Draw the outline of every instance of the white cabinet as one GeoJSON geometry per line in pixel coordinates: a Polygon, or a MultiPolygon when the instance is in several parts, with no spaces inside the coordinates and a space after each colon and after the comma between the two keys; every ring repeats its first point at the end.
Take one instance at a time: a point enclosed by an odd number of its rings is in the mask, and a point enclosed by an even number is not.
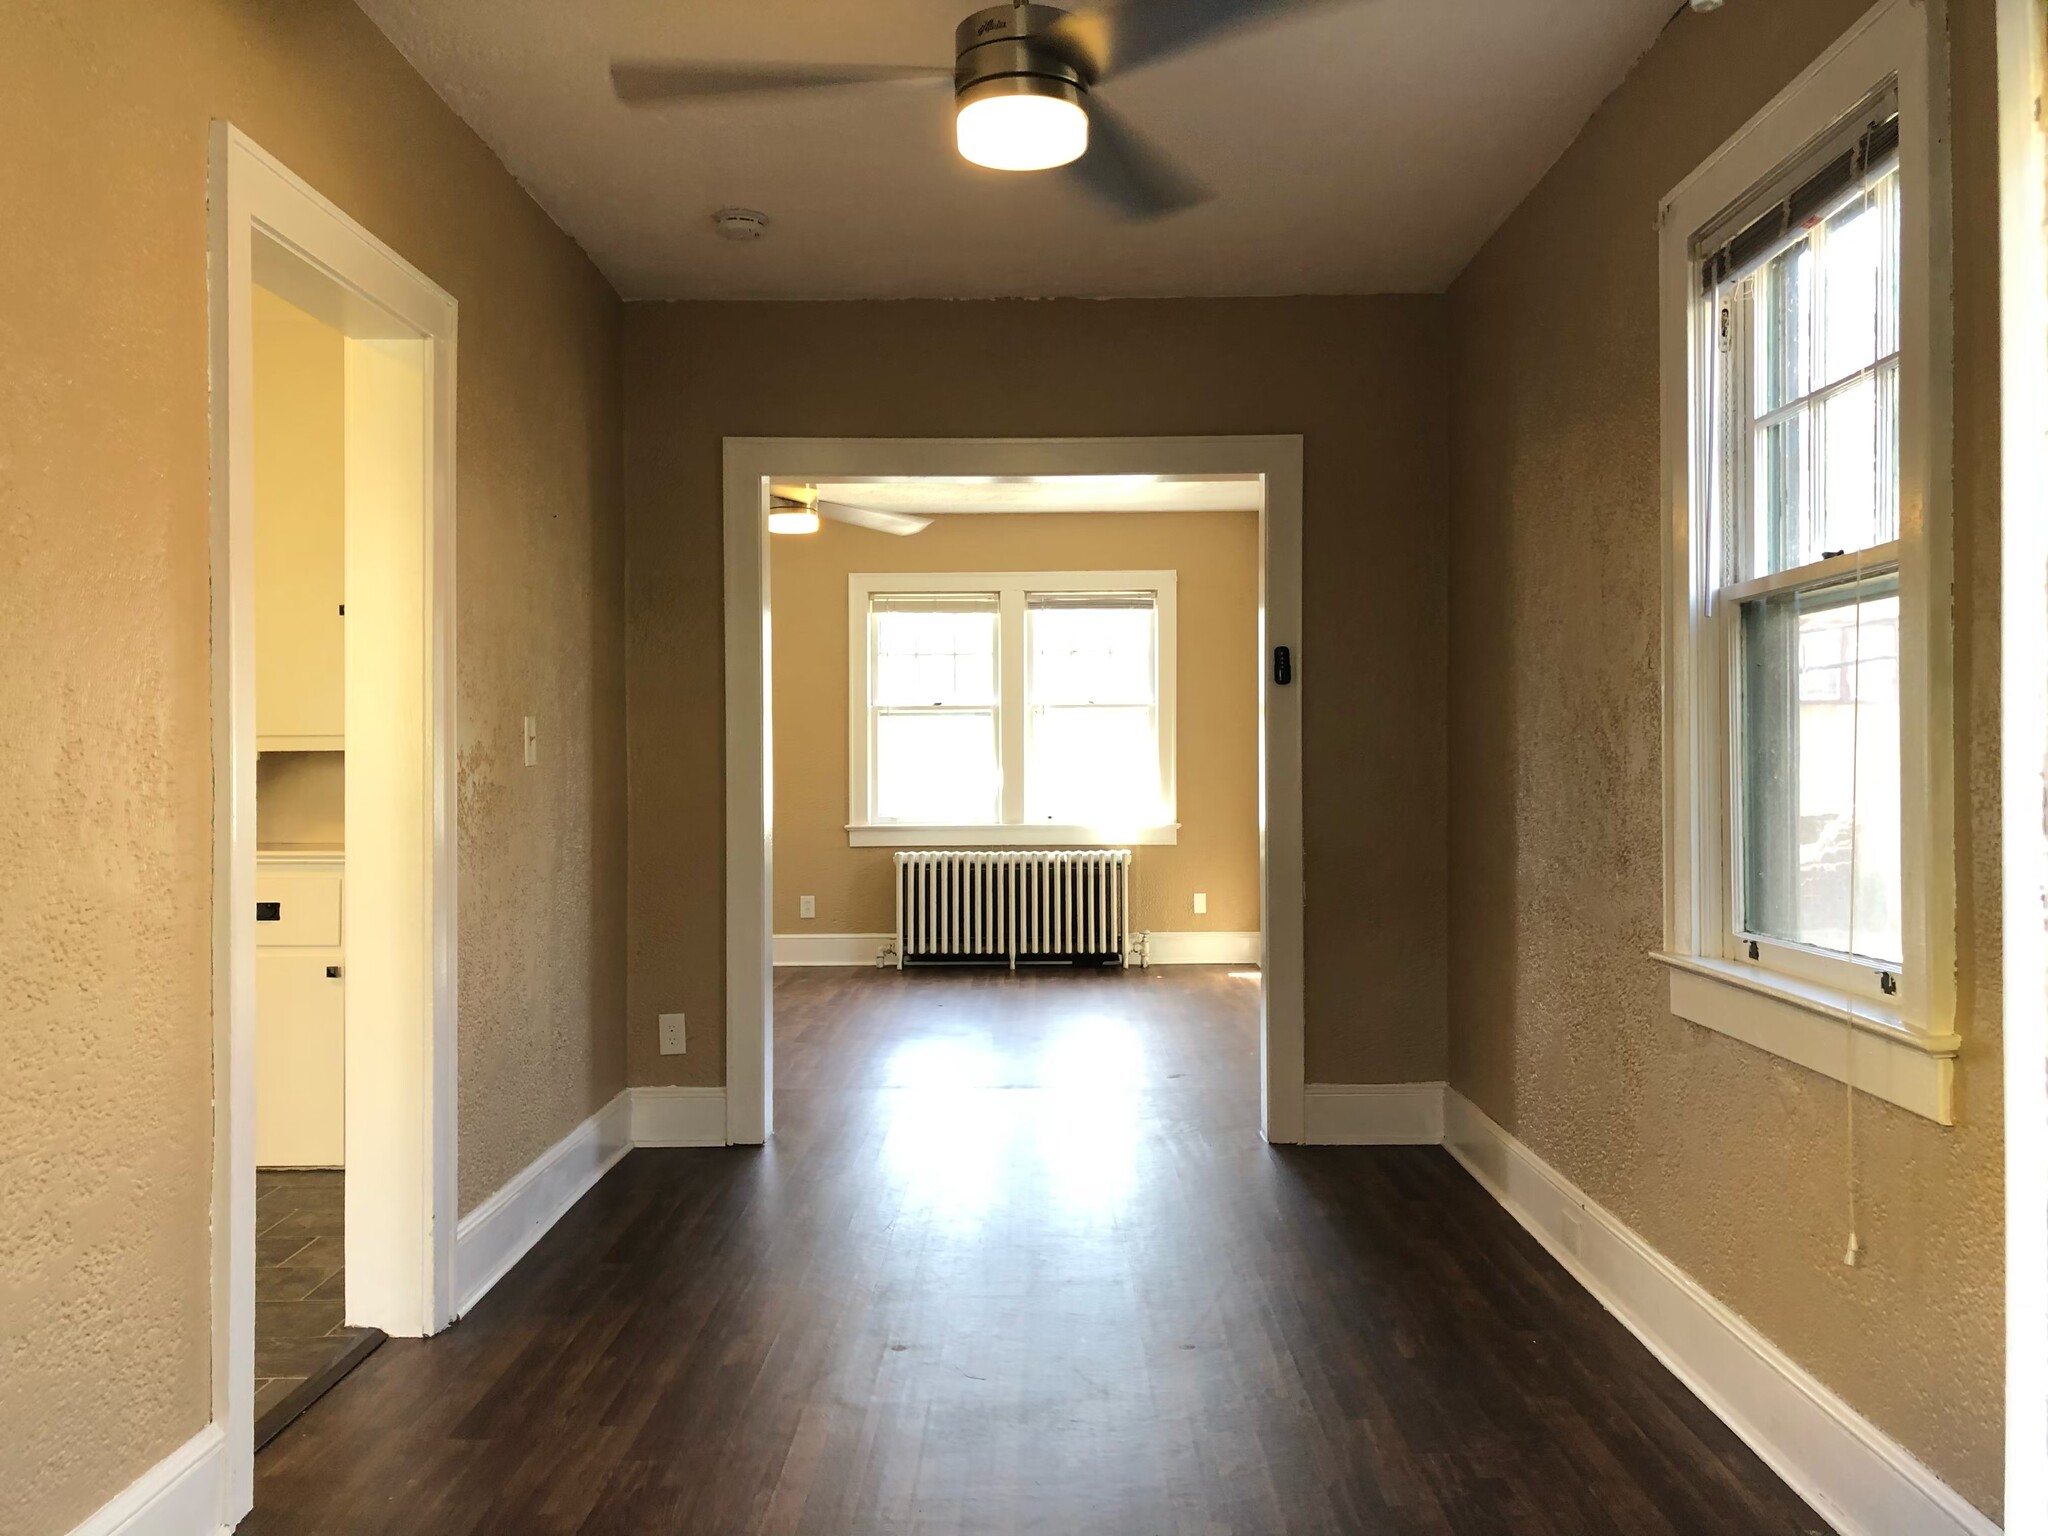
{"type": "Polygon", "coordinates": [[[344,995],[341,900],[343,869],[341,856],[258,853],[257,881],[256,1163],[261,1167],[341,1167],[344,1162],[343,1104],[344,995]]]}
{"type": "Polygon", "coordinates": [[[254,392],[256,714],[259,750],[339,750],[343,747],[344,551],[344,340],[340,332],[258,286],[253,295],[254,392]]]}

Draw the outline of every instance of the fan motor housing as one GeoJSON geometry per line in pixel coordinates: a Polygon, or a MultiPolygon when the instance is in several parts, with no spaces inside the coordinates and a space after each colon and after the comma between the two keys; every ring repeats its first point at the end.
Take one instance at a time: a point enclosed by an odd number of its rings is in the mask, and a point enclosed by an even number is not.
{"type": "Polygon", "coordinates": [[[1027,3],[994,6],[972,13],[956,27],[955,95],[960,106],[992,96],[1010,94],[1058,96],[1080,104],[1090,82],[1063,49],[1052,43],[1049,33],[1070,14],[1055,6],[1027,3]]]}

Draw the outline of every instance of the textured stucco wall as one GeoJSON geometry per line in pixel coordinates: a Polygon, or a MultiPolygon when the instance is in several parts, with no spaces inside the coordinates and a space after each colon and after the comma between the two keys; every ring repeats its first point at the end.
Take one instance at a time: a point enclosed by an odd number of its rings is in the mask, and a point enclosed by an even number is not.
{"type": "Polygon", "coordinates": [[[623,658],[617,302],[600,275],[346,0],[261,5],[232,0],[21,0],[0,15],[0,431],[0,707],[0,888],[0,1035],[0,1532],[62,1532],[201,1427],[209,1416],[208,1204],[212,1102],[206,189],[209,122],[231,119],[451,291],[460,302],[461,1160],[465,1207],[574,1125],[623,1081],[623,658]],[[542,716],[543,767],[519,769],[519,715],[542,716]]]}
{"type": "Polygon", "coordinates": [[[1132,895],[1135,924],[1154,930],[1244,932],[1260,927],[1258,827],[1258,517],[1253,513],[956,515],[908,539],[828,522],[815,535],[771,538],[775,767],[775,933],[891,932],[895,921],[892,849],[849,847],[848,575],[853,572],[1173,569],[1177,572],[1176,758],[1178,841],[1133,849],[1132,895]],[[801,918],[799,897],[817,896],[816,918],[801,918]],[[1191,910],[1196,890],[1209,897],[1205,916],[1191,910]]]}
{"type": "Polygon", "coordinates": [[[1707,17],[1684,13],[1454,286],[1453,532],[1451,541],[1450,1080],[1985,1510],[1998,1510],[2001,1484],[2001,1122],[1998,975],[1996,226],[1990,5],[1954,4],[1956,228],[1956,787],[1963,1053],[1956,1128],[1943,1129],[1865,1096],[1854,1116],[1865,1265],[1845,1268],[1845,1098],[1842,1086],[1668,1015],[1665,973],[1645,956],[1661,942],[1660,506],[1655,228],[1657,201],[1867,8],[1867,0],[1803,0],[1797,5],[1733,5],[1707,17]]]}
{"type": "Polygon", "coordinates": [[[723,920],[721,458],[723,436],[1062,436],[1299,433],[1305,437],[1304,797],[1307,834],[1307,1065],[1313,1080],[1355,1082],[1437,1079],[1443,1074],[1444,301],[1432,298],[876,303],[634,304],[626,308],[632,839],[629,1049],[633,1082],[722,1082],[723,920]],[[681,1009],[692,1016],[688,1056],[658,1055],[655,1013],[681,1009]]]}

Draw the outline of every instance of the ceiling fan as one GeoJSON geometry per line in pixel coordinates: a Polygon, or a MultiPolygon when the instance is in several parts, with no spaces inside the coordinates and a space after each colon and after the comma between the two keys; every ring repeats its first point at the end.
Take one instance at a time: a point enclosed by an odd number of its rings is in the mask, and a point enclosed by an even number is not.
{"type": "Polygon", "coordinates": [[[1213,193],[1106,105],[1097,89],[1105,82],[1229,32],[1332,0],[1128,0],[1119,6],[1071,12],[1031,0],[1016,0],[973,12],[956,27],[954,65],[864,65],[616,60],[611,70],[615,93],[627,105],[648,106],[747,93],[882,83],[952,81],[956,102],[956,142],[964,159],[1001,171],[1061,168],[1085,189],[1130,218],[1155,218],[1206,201],[1213,193]]]}
{"type": "Polygon", "coordinates": [[[807,487],[772,485],[768,528],[773,533],[816,533],[821,518],[888,534],[909,537],[931,526],[932,518],[863,507],[818,498],[815,491],[807,487]]]}

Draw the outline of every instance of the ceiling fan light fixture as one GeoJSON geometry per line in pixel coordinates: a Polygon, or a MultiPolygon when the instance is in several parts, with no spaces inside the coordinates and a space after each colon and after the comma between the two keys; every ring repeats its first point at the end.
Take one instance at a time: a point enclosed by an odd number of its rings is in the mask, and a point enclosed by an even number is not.
{"type": "Polygon", "coordinates": [[[1048,170],[1078,160],[1088,149],[1089,121],[1079,87],[1069,81],[1032,75],[1010,75],[980,82],[959,94],[956,117],[956,141],[960,154],[971,163],[1002,171],[1048,170]]]}
{"type": "Polygon", "coordinates": [[[771,510],[768,515],[768,529],[771,534],[792,535],[817,533],[821,526],[820,515],[813,509],[806,507],[796,507],[787,509],[771,510]]]}

